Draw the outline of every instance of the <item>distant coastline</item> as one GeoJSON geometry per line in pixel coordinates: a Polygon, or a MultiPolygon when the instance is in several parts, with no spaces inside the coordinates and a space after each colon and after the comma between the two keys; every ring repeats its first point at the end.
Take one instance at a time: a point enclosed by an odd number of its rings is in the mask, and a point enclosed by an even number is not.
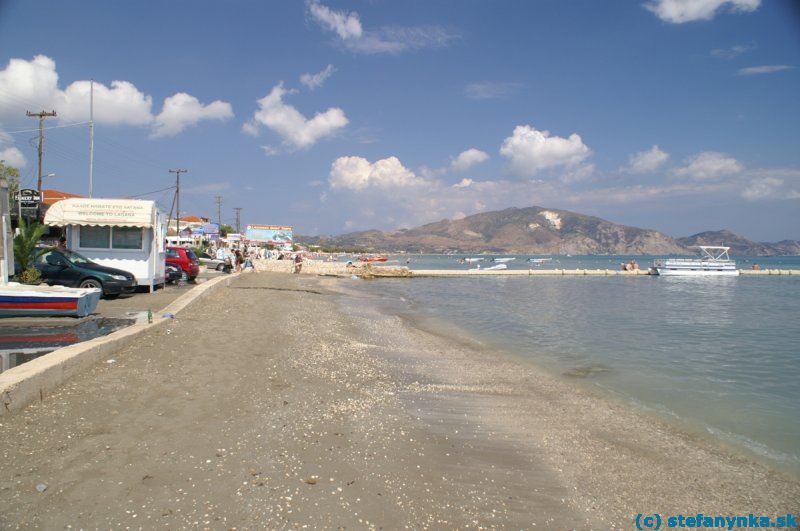
{"type": "Polygon", "coordinates": [[[338,235],[296,236],[297,242],[306,245],[366,252],[444,254],[537,254],[560,255],[665,255],[694,254],[689,248],[695,245],[725,245],[731,247],[731,256],[800,256],[800,241],[758,242],[750,240],[727,230],[705,231],[686,237],[674,238],[655,230],[620,225],[603,219],[563,210],[533,206],[526,208],[514,208],[477,214],[456,220],[444,220],[414,228],[391,231],[370,230],[338,235]]]}

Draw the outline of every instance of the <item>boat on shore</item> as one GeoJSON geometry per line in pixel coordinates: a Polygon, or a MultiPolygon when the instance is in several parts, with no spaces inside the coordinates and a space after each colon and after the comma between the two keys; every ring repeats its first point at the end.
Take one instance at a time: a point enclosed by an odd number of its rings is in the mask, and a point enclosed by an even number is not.
{"type": "Polygon", "coordinates": [[[362,262],[371,263],[375,263],[386,262],[388,261],[388,257],[384,255],[363,255],[358,257],[358,261],[362,262]]]}
{"type": "Polygon", "coordinates": [[[60,286],[33,286],[12,282],[0,285],[0,317],[39,316],[63,316],[84,317],[94,312],[102,294],[102,290],[95,288],[68,288],[60,286]]]}
{"type": "Polygon", "coordinates": [[[701,245],[692,247],[698,251],[698,258],[667,258],[654,261],[650,272],[662,276],[739,276],[735,260],[730,259],[729,254],[730,247],[722,246],[705,246],[701,245]]]}

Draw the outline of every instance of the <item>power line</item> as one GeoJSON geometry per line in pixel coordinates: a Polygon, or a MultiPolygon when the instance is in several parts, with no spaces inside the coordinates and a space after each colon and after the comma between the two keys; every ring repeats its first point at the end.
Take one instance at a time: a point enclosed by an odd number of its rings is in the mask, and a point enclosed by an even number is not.
{"type": "Polygon", "coordinates": [[[222,201],[223,197],[218,195],[215,199],[216,200],[217,208],[218,219],[218,223],[221,227],[222,223],[222,218],[221,213],[222,201]]]}
{"type": "MultiPolygon", "coordinates": [[[[86,125],[90,122],[78,122],[74,123],[54,126],[45,127],[41,128],[44,130],[48,130],[66,128],[86,125]]],[[[13,131],[1,131],[2,133],[9,134],[19,134],[24,133],[35,132],[39,131],[39,127],[35,129],[29,129],[13,131]]]]}

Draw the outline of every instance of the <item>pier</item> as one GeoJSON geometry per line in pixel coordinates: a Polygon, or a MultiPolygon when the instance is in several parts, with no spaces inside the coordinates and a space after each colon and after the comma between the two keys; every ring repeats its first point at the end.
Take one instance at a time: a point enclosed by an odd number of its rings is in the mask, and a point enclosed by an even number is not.
{"type": "MultiPolygon", "coordinates": [[[[471,269],[469,270],[411,270],[411,277],[452,277],[475,276],[654,276],[646,269],[633,270],[629,271],[608,269],[554,269],[500,270],[483,270],[471,269]]],[[[739,270],[740,276],[800,276],[800,270],[794,269],[777,269],[751,270],[739,270]]]]}

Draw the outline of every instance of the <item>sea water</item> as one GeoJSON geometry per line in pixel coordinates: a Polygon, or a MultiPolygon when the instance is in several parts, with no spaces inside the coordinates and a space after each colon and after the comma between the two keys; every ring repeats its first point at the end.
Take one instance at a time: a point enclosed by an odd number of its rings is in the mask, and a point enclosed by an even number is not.
{"type": "MultiPolygon", "coordinates": [[[[484,341],[525,359],[562,378],[599,388],[619,399],[672,420],[691,430],[716,438],[785,469],[800,472],[800,276],[758,277],[532,276],[528,277],[479,276],[475,277],[396,279],[364,283],[364,289],[379,293],[384,306],[448,322],[484,341]]],[[[557,257],[557,267],[615,269],[632,257],[557,257]]],[[[450,256],[412,256],[411,268],[466,268],[450,256]]],[[[763,268],[800,268],[800,257],[748,258],[763,268]]],[[[513,266],[529,267],[521,256],[513,266]]],[[[652,257],[636,257],[644,267],[652,257]]],[[[390,257],[405,263],[406,256],[390,257]]]]}

